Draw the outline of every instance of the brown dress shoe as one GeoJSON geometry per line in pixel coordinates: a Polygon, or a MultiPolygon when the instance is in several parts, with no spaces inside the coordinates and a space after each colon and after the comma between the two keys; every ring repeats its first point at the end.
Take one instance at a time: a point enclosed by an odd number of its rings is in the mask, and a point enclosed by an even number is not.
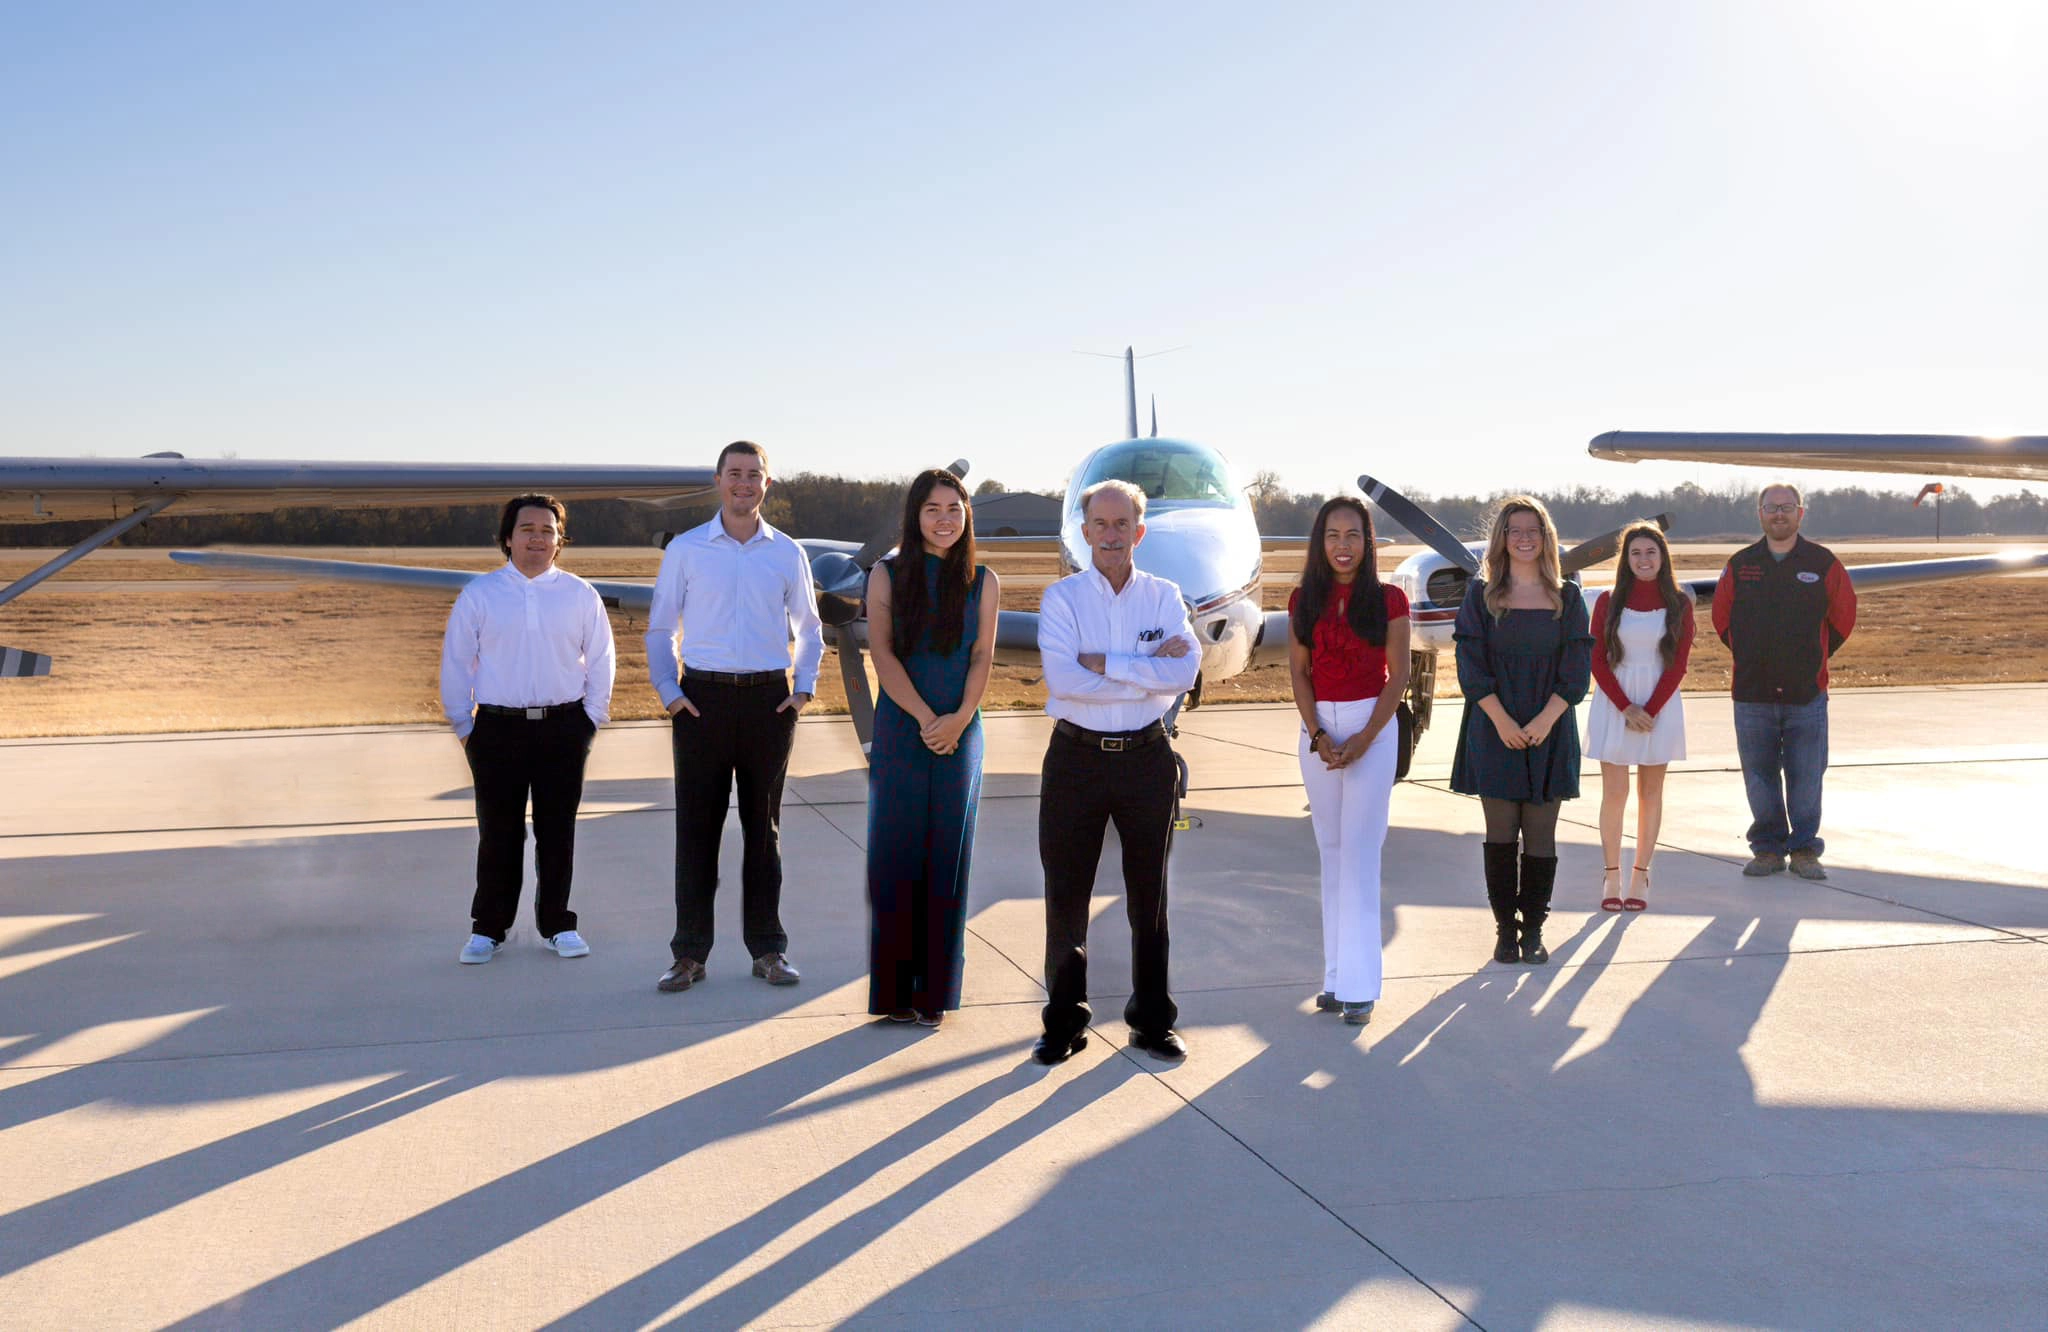
{"type": "Polygon", "coordinates": [[[797,984],[800,979],[800,972],[790,964],[784,955],[779,953],[768,953],[754,959],[752,973],[755,977],[763,979],[772,985],[783,986],[797,984]]]}
{"type": "Polygon", "coordinates": [[[678,992],[688,990],[694,984],[705,979],[706,971],[703,963],[686,958],[676,960],[657,982],[657,990],[664,992],[678,992]]]}

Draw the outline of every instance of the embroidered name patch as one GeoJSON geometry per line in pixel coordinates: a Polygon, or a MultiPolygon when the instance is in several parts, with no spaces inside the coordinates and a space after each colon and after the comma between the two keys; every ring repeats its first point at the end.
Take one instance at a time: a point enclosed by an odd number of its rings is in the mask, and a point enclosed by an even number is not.
{"type": "Polygon", "coordinates": [[[1810,571],[1800,571],[1796,576],[1800,582],[1811,584],[1819,582],[1822,576],[1818,573],[1810,571]]]}

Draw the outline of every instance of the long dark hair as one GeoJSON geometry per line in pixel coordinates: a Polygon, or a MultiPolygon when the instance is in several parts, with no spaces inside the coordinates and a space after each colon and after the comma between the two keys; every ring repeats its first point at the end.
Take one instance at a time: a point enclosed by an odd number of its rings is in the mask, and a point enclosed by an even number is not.
{"type": "Polygon", "coordinates": [[[933,651],[944,654],[958,647],[964,627],[965,604],[976,577],[976,550],[971,499],[961,479],[942,469],[929,469],[914,477],[906,497],[898,548],[891,572],[892,647],[900,659],[914,650],[922,630],[929,626],[933,651]],[[929,606],[923,558],[925,551],[919,518],[921,509],[935,489],[950,488],[961,496],[964,511],[961,535],[943,555],[938,580],[939,596],[936,608],[929,606]]]}
{"type": "Polygon", "coordinates": [[[1637,581],[1628,559],[1629,546],[1638,538],[1653,539],[1662,557],[1656,583],[1665,608],[1665,629],[1658,646],[1665,669],[1669,669],[1676,658],[1678,637],[1686,612],[1692,605],[1691,593],[1676,583],[1669,546],[1661,529],[1654,523],[1638,522],[1630,525],[1621,533],[1617,573],[1609,599],[1603,646],[1609,662],[1618,664],[1624,655],[1618,631],[1621,619],[1637,581]]]}
{"type": "Polygon", "coordinates": [[[1384,591],[1377,573],[1376,541],[1371,516],[1361,500],[1347,496],[1337,496],[1324,503],[1316,515],[1310,533],[1291,625],[1292,633],[1302,645],[1314,648],[1314,630],[1335,592],[1336,576],[1323,545],[1330,515],[1341,507],[1359,514],[1366,545],[1353,581],[1345,621],[1356,636],[1373,647],[1385,647],[1388,621],[1384,591]]]}

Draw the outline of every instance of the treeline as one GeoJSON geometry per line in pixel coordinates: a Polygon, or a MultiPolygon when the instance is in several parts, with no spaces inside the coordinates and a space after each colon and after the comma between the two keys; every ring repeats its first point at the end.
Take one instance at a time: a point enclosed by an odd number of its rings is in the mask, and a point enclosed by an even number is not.
{"type": "MultiPolygon", "coordinates": [[[[1581,486],[1559,492],[1538,492],[1566,540],[1579,540],[1612,530],[1633,519],[1668,513],[1671,535],[1688,539],[1753,538],[1758,532],[1756,491],[1732,486],[1714,492],[1689,482],[1668,491],[1619,493],[1603,488],[1581,486]]],[[[1932,538],[1936,533],[1936,514],[1932,497],[1916,509],[1904,495],[1855,487],[1805,491],[1807,511],[1801,531],[1818,538],[1932,538]]],[[[1951,486],[1941,504],[1940,531],[1945,538],[1976,535],[2029,536],[2048,534],[2048,502],[2029,492],[2015,492],[1986,501],[1951,486]]],[[[1273,535],[1305,535],[1327,495],[1291,493],[1263,476],[1250,487],[1261,532],[1273,535]]],[[[1481,538],[1501,494],[1429,496],[1420,492],[1404,492],[1453,532],[1467,539],[1481,538]]],[[[1383,515],[1374,515],[1379,529],[1390,527],[1383,515]]]]}
{"type": "MultiPolygon", "coordinates": [[[[290,509],[272,513],[186,518],[166,514],[124,536],[119,545],[146,547],[201,546],[211,544],[367,546],[489,546],[493,540],[498,506],[446,506],[387,510],[290,509]]],[[[1757,532],[1756,495],[1749,489],[1710,490],[1686,482],[1667,492],[1619,492],[1587,486],[1540,494],[1568,541],[1597,535],[1638,517],[1667,513],[1675,537],[1706,539],[1753,536],[1757,532]]],[[[763,511],[773,524],[795,534],[862,541],[897,527],[906,478],[867,480],[800,472],[775,482],[763,511]]],[[[1936,519],[1932,500],[1916,508],[1901,494],[1849,487],[1808,491],[1804,531],[1816,537],[1933,537],[1936,519]]],[[[660,533],[683,530],[708,519],[715,503],[707,496],[683,507],[659,510],[624,500],[590,500],[571,503],[570,535],[584,545],[628,546],[653,544],[660,533]]],[[[1942,498],[1942,535],[2048,536],[2048,500],[2020,491],[1983,501],[1959,487],[1942,498]]],[[[1327,495],[1290,493],[1267,471],[1249,487],[1261,531],[1273,535],[1304,535],[1327,495]]],[[[1411,498],[1464,538],[1480,537],[1498,496],[1409,494],[1411,498]]],[[[82,539],[102,524],[98,521],[0,526],[0,546],[65,546],[82,539]]],[[[999,492],[999,481],[981,482],[977,494],[999,492]]]]}

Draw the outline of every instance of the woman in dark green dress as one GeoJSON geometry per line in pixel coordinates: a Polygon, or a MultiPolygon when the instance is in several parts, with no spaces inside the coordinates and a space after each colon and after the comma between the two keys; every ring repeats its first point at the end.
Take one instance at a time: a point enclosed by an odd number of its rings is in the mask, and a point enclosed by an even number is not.
{"type": "Polygon", "coordinates": [[[1555,833],[1561,801],[1578,797],[1581,751],[1574,710],[1590,688],[1592,645],[1586,608],[1579,586],[1563,579],[1555,528],[1543,504],[1529,496],[1504,499],[1494,519],[1480,578],[1470,581],[1454,630],[1459,683],[1465,702],[1450,783],[1452,791],[1480,796],[1486,820],[1485,877],[1496,928],[1495,961],[1540,964],[1549,960],[1542,936],[1557,868],[1555,833]]]}
{"type": "Polygon", "coordinates": [[[978,711],[992,665],[1000,590],[995,574],[976,564],[971,504],[957,477],[936,468],[916,476],[907,495],[898,553],[871,570],[867,595],[869,645],[883,693],[877,708],[870,758],[868,881],[871,913],[870,1013],[937,1028],[945,1011],[959,1008],[970,866],[984,741],[978,711]]]}

